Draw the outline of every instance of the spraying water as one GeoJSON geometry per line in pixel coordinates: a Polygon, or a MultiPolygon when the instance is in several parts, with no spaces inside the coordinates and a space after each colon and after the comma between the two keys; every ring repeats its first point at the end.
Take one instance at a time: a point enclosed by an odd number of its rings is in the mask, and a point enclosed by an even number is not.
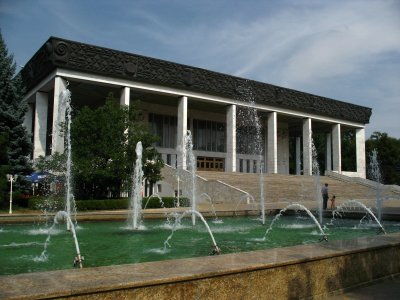
{"type": "Polygon", "coordinates": [[[264,170],[263,161],[263,149],[262,128],[260,118],[257,113],[257,109],[255,105],[254,93],[249,85],[248,85],[238,87],[242,96],[240,100],[248,103],[248,106],[241,108],[238,112],[238,125],[241,129],[242,133],[237,133],[244,135],[238,139],[241,140],[245,136],[245,140],[249,142],[247,145],[239,145],[239,150],[241,147],[245,154],[250,154],[256,157],[256,166],[254,169],[255,173],[259,173],[260,199],[260,207],[262,224],[265,224],[265,195],[264,178],[263,174],[264,170]],[[250,141],[247,137],[251,137],[254,138],[250,141]]]}
{"type": "Polygon", "coordinates": [[[207,193],[202,193],[199,197],[199,199],[200,203],[202,199],[207,199],[209,202],[211,206],[212,210],[212,214],[213,214],[215,219],[214,220],[214,221],[218,221],[218,216],[217,216],[215,207],[211,198],[207,193]]]}
{"type": "Polygon", "coordinates": [[[313,139],[311,140],[312,154],[312,173],[314,177],[315,187],[315,198],[317,202],[318,213],[319,219],[319,223],[322,224],[323,210],[323,201],[321,192],[320,175],[320,170],[318,161],[318,157],[317,150],[314,143],[313,139]]]}
{"type": "Polygon", "coordinates": [[[198,216],[201,220],[205,226],[209,234],[213,244],[213,248],[211,254],[213,255],[220,254],[221,252],[220,248],[218,247],[214,237],[210,228],[208,224],[202,215],[202,214],[197,211],[193,210],[188,210],[184,212],[176,219],[176,220],[172,229],[172,231],[164,243],[164,252],[166,252],[166,247],[171,247],[169,243],[169,242],[172,238],[174,233],[177,229],[177,225],[181,223],[182,218],[189,214],[193,215],[194,214],[198,216]]]}
{"type": "MultiPolygon", "coordinates": [[[[65,138],[66,148],[65,150],[67,159],[66,162],[65,185],[66,196],[65,211],[71,219],[71,211],[73,211],[76,221],[76,210],[74,196],[72,190],[72,158],[71,135],[72,114],[71,97],[71,92],[67,89],[61,93],[61,102],[59,107],[58,116],[59,120],[63,120],[65,115],[66,127],[66,134],[65,138]]],[[[70,230],[70,222],[67,222],[67,229],[70,230]]]]}
{"type": "MultiPolygon", "coordinates": [[[[186,148],[187,160],[188,171],[190,172],[191,176],[191,185],[189,190],[191,191],[191,195],[190,195],[192,211],[196,211],[197,206],[196,199],[196,162],[195,157],[193,151],[193,144],[192,135],[190,130],[188,130],[186,135],[184,139],[184,144],[186,148]]],[[[194,226],[196,222],[196,215],[194,212],[192,215],[192,225],[194,226]]]]}
{"type": "Polygon", "coordinates": [[[54,228],[58,223],[61,220],[63,220],[70,225],[70,230],[72,234],[74,243],[75,245],[76,252],[76,256],[74,259],[74,266],[78,266],[81,268],[83,267],[82,262],[84,260],[83,256],[81,256],[80,252],[79,245],[76,233],[75,228],[68,213],[64,211],[59,211],[55,216],[53,221],[53,225],[49,228],[48,232],[48,236],[46,240],[44,245],[44,249],[41,255],[40,256],[39,260],[42,261],[46,260],[47,256],[47,248],[50,242],[51,234],[54,228]]]}
{"type": "Polygon", "coordinates": [[[344,208],[348,207],[351,205],[356,205],[364,209],[375,221],[380,227],[380,231],[385,234],[386,234],[386,232],[384,228],[378,219],[373,213],[370,208],[366,207],[362,202],[355,200],[347,200],[336,208],[332,213],[332,217],[331,224],[333,223],[333,220],[335,220],[335,216],[340,212],[344,212],[344,208]]]}
{"type": "Polygon", "coordinates": [[[283,209],[275,216],[265,234],[263,238],[263,240],[265,240],[267,235],[272,229],[274,224],[282,215],[287,209],[291,208],[295,208],[303,210],[308,214],[317,226],[320,231],[322,238],[322,240],[327,240],[327,237],[320,224],[315,217],[306,207],[302,205],[297,203],[292,203],[294,204],[290,204],[283,209]]]}
{"type": "Polygon", "coordinates": [[[136,156],[137,156],[135,165],[134,169],[133,180],[131,195],[131,199],[130,206],[132,210],[132,220],[131,229],[139,229],[139,223],[141,219],[142,201],[142,180],[143,176],[142,161],[142,154],[143,150],[142,143],[139,141],[136,146],[136,156]]]}
{"type": "Polygon", "coordinates": [[[370,159],[369,164],[369,173],[371,180],[375,181],[376,183],[376,204],[377,216],[379,220],[381,220],[382,202],[382,184],[381,184],[383,180],[381,172],[380,167],[378,156],[378,153],[376,149],[373,149],[369,156],[370,159]]]}

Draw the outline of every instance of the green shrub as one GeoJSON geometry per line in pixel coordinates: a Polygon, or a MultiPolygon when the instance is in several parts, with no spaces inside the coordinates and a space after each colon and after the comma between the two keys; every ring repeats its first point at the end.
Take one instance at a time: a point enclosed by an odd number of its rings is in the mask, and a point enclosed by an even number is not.
{"type": "Polygon", "coordinates": [[[80,200],[76,201],[76,206],[78,211],[97,210],[110,210],[127,209],[128,207],[128,200],[127,198],[123,198],[121,199],[115,199],[93,200],[80,200]]]}
{"type": "Polygon", "coordinates": [[[46,211],[52,211],[63,210],[65,205],[64,202],[64,198],[60,196],[51,196],[47,197],[45,196],[36,196],[28,199],[28,207],[29,209],[46,211]]]}
{"type": "MultiPolygon", "coordinates": [[[[130,199],[126,198],[119,199],[113,199],[91,200],[76,200],[75,202],[77,211],[106,210],[111,210],[128,209],[130,205],[130,199]]],[[[26,200],[28,208],[36,210],[56,211],[65,209],[65,201],[63,197],[50,197],[38,196],[27,199],[26,200]]],[[[147,208],[168,208],[175,207],[176,205],[177,198],[173,197],[162,197],[162,202],[161,204],[159,198],[155,197],[150,198],[146,197],[142,201],[142,208],[146,207],[147,208]]],[[[180,198],[179,203],[181,207],[187,207],[191,204],[188,198],[180,198]]]]}
{"type": "MultiPolygon", "coordinates": [[[[144,197],[142,203],[142,208],[163,208],[161,207],[167,208],[171,208],[176,206],[177,198],[175,197],[163,197],[161,198],[162,202],[161,204],[159,197],[144,197]]],[[[189,200],[190,199],[184,198],[180,198],[179,201],[179,205],[183,207],[188,206],[190,205],[189,200]]]]}

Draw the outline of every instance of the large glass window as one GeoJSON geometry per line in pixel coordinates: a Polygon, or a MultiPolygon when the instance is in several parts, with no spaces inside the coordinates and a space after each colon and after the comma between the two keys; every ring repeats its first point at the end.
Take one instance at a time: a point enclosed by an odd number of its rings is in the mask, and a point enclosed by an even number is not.
{"type": "Polygon", "coordinates": [[[150,113],[149,116],[149,120],[151,128],[152,133],[158,136],[159,140],[156,144],[156,146],[167,148],[176,148],[176,144],[177,122],[177,117],[173,116],[154,114],[150,113]]]}
{"type": "Polygon", "coordinates": [[[226,127],[224,123],[212,121],[193,119],[193,149],[198,150],[216,152],[225,152],[225,147],[226,127]]]}

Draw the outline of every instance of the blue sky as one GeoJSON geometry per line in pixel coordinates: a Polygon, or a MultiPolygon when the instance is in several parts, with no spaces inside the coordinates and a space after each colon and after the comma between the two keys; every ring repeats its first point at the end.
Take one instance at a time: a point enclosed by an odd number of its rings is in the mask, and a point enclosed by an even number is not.
{"type": "Polygon", "coordinates": [[[24,65],[50,35],[167,60],[282,86],[372,108],[373,114],[366,132],[367,138],[376,130],[400,139],[400,0],[337,0],[333,1],[311,0],[249,0],[245,1],[225,0],[112,0],[0,0],[0,27],[9,52],[13,54],[18,65],[24,65]]]}

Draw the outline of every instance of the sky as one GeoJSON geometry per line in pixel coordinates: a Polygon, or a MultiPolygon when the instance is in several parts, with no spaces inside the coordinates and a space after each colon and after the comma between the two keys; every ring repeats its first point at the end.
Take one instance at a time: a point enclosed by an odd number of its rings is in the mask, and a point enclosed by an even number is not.
{"type": "Polygon", "coordinates": [[[400,0],[274,0],[68,0],[0,0],[0,29],[9,52],[13,55],[17,66],[23,66],[48,39],[53,36],[170,61],[272,84],[351,103],[372,108],[372,116],[366,128],[366,139],[375,131],[384,132],[395,139],[400,137],[400,0]]]}

